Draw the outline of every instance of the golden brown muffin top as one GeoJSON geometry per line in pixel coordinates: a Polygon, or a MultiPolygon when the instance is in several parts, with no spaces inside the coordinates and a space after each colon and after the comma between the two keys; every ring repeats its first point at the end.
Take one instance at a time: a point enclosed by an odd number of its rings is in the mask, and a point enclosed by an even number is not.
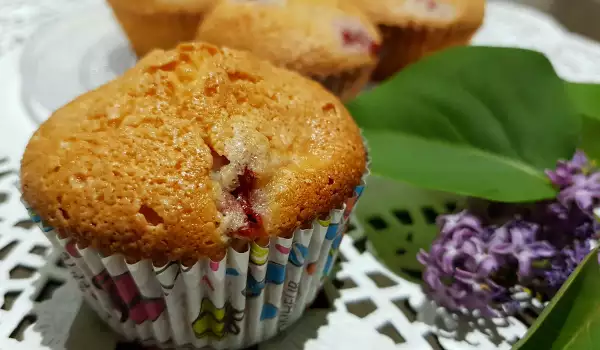
{"type": "Polygon", "coordinates": [[[437,27],[445,27],[449,25],[453,25],[463,26],[471,28],[480,26],[483,20],[485,8],[485,0],[351,0],[350,2],[358,7],[362,10],[374,21],[378,24],[392,26],[403,26],[413,24],[424,26],[437,27]]]}
{"type": "Polygon", "coordinates": [[[324,76],[376,64],[377,52],[381,42],[380,34],[377,29],[359,9],[343,0],[224,0],[217,4],[200,26],[197,39],[232,48],[247,50],[262,58],[306,75],[324,76]]]}
{"type": "Polygon", "coordinates": [[[111,6],[128,9],[129,11],[143,14],[166,13],[174,13],[187,12],[200,13],[208,11],[218,0],[110,0],[111,6]]]}
{"type": "Polygon", "coordinates": [[[365,169],[365,152],[359,130],[341,103],[317,83],[243,52],[197,43],[180,45],[174,50],[152,52],[121,77],[79,97],[53,114],[32,136],[22,159],[21,178],[24,200],[63,236],[73,237],[80,246],[92,246],[105,254],[122,253],[132,261],[148,257],[156,262],[179,261],[190,263],[204,257],[220,260],[233,237],[246,239],[288,234],[300,225],[330,211],[351,195],[365,169]]]}

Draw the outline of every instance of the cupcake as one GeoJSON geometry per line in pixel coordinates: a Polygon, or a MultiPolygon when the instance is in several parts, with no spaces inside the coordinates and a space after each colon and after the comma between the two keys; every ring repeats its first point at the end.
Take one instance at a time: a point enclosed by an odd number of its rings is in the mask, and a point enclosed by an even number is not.
{"type": "Polygon", "coordinates": [[[417,61],[428,54],[453,46],[469,44],[471,38],[481,25],[483,20],[485,5],[485,0],[351,0],[351,2],[365,12],[380,28],[383,40],[379,63],[373,75],[373,80],[380,81],[391,76],[409,64],[417,61]]]}
{"type": "Polygon", "coordinates": [[[205,14],[216,0],[107,0],[112,9],[115,16],[128,38],[131,46],[139,58],[154,49],[173,49],[178,43],[193,40],[198,26],[205,14]]]}
{"type": "Polygon", "coordinates": [[[377,61],[377,55],[380,43],[380,36],[375,26],[355,7],[342,0],[277,0],[245,1],[225,0],[220,2],[205,19],[199,29],[197,39],[219,45],[249,51],[280,66],[296,71],[317,81],[338,96],[345,100],[354,97],[366,84],[377,61]]]}
{"type": "Polygon", "coordinates": [[[31,215],[53,243],[63,251],[63,257],[91,306],[117,331],[128,339],[165,347],[181,346],[238,349],[271,337],[297,319],[315,296],[335,260],[347,219],[363,189],[366,170],[365,151],[358,128],[340,101],[317,83],[246,53],[201,43],[182,44],[172,51],[154,51],[121,77],[83,95],[55,112],[34,134],[26,147],[21,166],[21,196],[31,215]]]}

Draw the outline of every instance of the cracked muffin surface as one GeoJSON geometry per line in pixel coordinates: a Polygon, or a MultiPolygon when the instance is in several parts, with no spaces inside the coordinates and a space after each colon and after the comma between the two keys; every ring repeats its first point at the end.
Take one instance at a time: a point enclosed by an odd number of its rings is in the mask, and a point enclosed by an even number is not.
{"type": "Polygon", "coordinates": [[[190,263],[202,258],[221,259],[234,240],[248,241],[289,234],[297,227],[339,206],[350,196],[365,170],[365,152],[359,130],[340,101],[315,82],[256,58],[250,54],[201,43],[180,45],[172,51],[154,51],[121,77],[81,96],[55,112],[33,135],[22,158],[21,179],[24,200],[64,237],[73,237],[80,247],[91,246],[105,255],[121,253],[130,260],[151,259],[156,263],[175,261],[190,263]]]}

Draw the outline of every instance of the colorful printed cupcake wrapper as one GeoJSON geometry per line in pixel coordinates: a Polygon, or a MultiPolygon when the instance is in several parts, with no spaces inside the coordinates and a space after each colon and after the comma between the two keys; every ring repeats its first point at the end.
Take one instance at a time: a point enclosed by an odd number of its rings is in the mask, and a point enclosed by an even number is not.
{"type": "Polygon", "coordinates": [[[233,349],[246,347],[271,337],[298,319],[306,307],[314,300],[323,280],[330,273],[350,215],[364,188],[367,172],[360,186],[356,187],[353,196],[346,201],[341,209],[332,210],[327,218],[314,220],[310,229],[297,229],[292,238],[273,237],[266,248],[253,243],[246,252],[241,253],[230,248],[222,261],[201,260],[189,268],[174,262],[157,268],[148,259],[129,265],[121,254],[104,257],[92,248],[81,249],[71,238],[61,239],[53,228],[46,224],[25,204],[33,221],[37,223],[54,245],[62,250],[63,259],[91,307],[116,331],[129,340],[139,340],[148,345],[155,344],[162,347],[187,346],[198,348],[233,349]]]}

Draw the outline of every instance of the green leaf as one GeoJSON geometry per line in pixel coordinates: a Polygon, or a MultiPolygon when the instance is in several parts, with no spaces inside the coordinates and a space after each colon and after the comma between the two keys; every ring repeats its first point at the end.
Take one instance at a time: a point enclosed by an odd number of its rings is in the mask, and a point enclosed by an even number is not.
{"type": "Polygon", "coordinates": [[[578,146],[592,159],[600,160],[600,143],[598,136],[600,133],[600,85],[596,84],[587,84],[573,83],[565,82],[569,96],[573,102],[575,107],[582,118],[583,122],[581,144],[578,146]]]}
{"type": "Polygon", "coordinates": [[[600,160],[600,138],[598,137],[600,134],[600,118],[583,117],[582,138],[580,147],[586,154],[589,158],[597,161],[600,160]]]}
{"type": "Polygon", "coordinates": [[[578,349],[585,350],[598,349],[600,342],[600,267],[598,263],[598,252],[596,248],[578,267],[572,274],[553,299],[538,318],[525,337],[514,346],[512,350],[572,350],[578,349]]]}
{"type": "Polygon", "coordinates": [[[600,85],[594,84],[566,83],[567,90],[579,113],[587,117],[588,117],[600,120],[600,85]]]}
{"type": "Polygon", "coordinates": [[[426,188],[505,202],[530,201],[553,197],[556,193],[543,173],[544,168],[554,168],[556,160],[571,158],[579,141],[581,121],[565,92],[565,86],[545,57],[537,52],[518,49],[475,47],[463,47],[444,51],[409,67],[385,83],[348,103],[348,108],[360,127],[364,129],[373,159],[372,170],[378,174],[426,188]]]}
{"type": "Polygon", "coordinates": [[[544,174],[526,163],[488,153],[473,147],[454,146],[450,144],[393,132],[367,129],[363,133],[369,141],[369,147],[372,158],[371,168],[376,175],[383,175],[413,183],[425,188],[445,190],[456,194],[473,196],[505,202],[532,199],[550,198],[556,196],[556,191],[548,182],[544,174]]]}

